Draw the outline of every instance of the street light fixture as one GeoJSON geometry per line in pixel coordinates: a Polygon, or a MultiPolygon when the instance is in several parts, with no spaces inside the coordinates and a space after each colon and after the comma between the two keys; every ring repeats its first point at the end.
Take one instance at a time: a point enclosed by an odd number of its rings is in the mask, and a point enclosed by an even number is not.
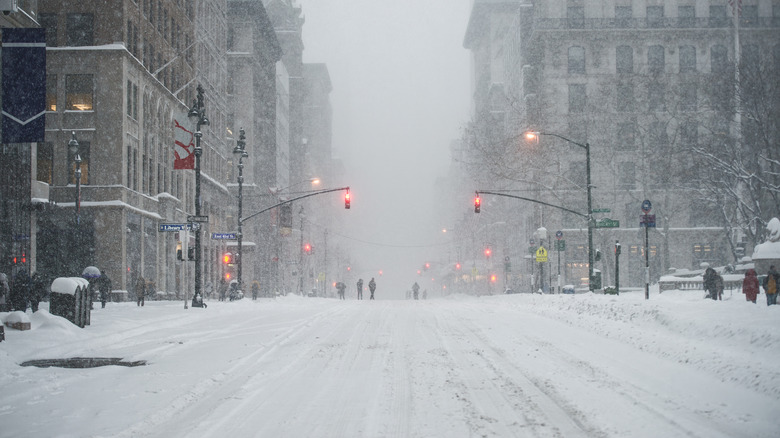
{"type": "Polygon", "coordinates": [[[75,131],[72,131],[72,137],[68,144],[69,149],[74,158],[75,168],[74,176],[76,183],[76,196],[75,209],[76,213],[75,216],[77,226],[80,225],[80,184],[82,173],[81,166],[82,160],[79,154],[79,145],[76,136],[75,131]]]}
{"type": "Polygon", "coordinates": [[[245,149],[246,144],[245,139],[245,132],[242,127],[239,132],[239,138],[236,143],[233,153],[238,158],[238,222],[237,239],[238,247],[237,280],[239,289],[243,290],[242,283],[242,206],[243,169],[244,165],[243,160],[249,156],[245,149]]]}
{"type": "Polygon", "coordinates": [[[594,225],[592,207],[591,161],[590,147],[588,141],[584,144],[576,142],[557,134],[534,131],[529,131],[525,133],[526,139],[538,141],[539,136],[553,136],[580,147],[584,149],[586,153],[586,171],[587,205],[588,235],[588,249],[589,271],[589,290],[593,292],[594,276],[594,268],[593,231],[594,225]]]}
{"type": "MultiPolygon", "coordinates": [[[[203,98],[204,91],[200,83],[197,88],[197,96],[188,114],[188,119],[196,128],[194,135],[196,142],[194,150],[195,158],[195,216],[201,217],[201,170],[200,165],[202,153],[201,140],[202,137],[201,126],[209,126],[210,122],[206,116],[203,98]]],[[[197,297],[201,296],[201,243],[200,222],[196,222],[193,226],[195,233],[195,294],[193,297],[193,306],[197,297]]]]}

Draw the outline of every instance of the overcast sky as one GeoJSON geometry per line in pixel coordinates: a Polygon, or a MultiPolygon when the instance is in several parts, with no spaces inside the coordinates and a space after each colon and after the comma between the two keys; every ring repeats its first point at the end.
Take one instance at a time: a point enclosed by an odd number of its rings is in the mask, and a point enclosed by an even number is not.
{"type": "Polygon", "coordinates": [[[442,225],[432,218],[433,186],[436,177],[446,172],[450,162],[449,147],[451,141],[458,138],[469,115],[470,91],[470,54],[462,45],[470,9],[471,0],[300,0],[306,22],[303,29],[304,62],[326,62],[332,80],[333,132],[334,156],[343,160],[346,171],[345,180],[352,190],[352,209],[336,219],[346,223],[349,236],[328,235],[332,244],[350,247],[354,265],[360,263],[367,271],[361,274],[369,278],[382,268],[386,292],[404,290],[415,280],[416,266],[445,250],[440,246],[442,225]]]}

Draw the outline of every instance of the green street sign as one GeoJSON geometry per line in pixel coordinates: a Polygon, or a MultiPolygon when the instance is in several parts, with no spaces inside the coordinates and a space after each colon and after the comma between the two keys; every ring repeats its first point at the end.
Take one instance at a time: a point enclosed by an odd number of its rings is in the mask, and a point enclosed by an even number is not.
{"type": "Polygon", "coordinates": [[[565,251],[566,249],[566,241],[564,240],[560,240],[555,242],[555,250],[560,252],[561,251],[565,251]]]}
{"type": "Polygon", "coordinates": [[[615,228],[619,227],[619,221],[610,219],[609,218],[605,218],[595,222],[595,228],[615,228]]]}
{"type": "Polygon", "coordinates": [[[594,213],[609,213],[612,211],[608,208],[598,208],[591,211],[594,213]]]}

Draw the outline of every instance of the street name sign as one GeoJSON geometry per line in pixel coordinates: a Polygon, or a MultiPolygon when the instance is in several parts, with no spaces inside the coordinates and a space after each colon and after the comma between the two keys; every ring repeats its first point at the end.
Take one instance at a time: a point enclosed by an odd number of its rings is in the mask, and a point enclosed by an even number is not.
{"type": "Polygon", "coordinates": [[[230,232],[232,233],[212,233],[211,235],[211,239],[216,240],[237,240],[237,235],[238,234],[230,232]]]}
{"type": "Polygon", "coordinates": [[[619,221],[617,220],[613,220],[608,218],[604,218],[595,222],[595,228],[615,228],[619,227],[619,221]]]}
{"type": "Polygon", "coordinates": [[[187,216],[187,221],[190,222],[194,222],[205,223],[209,221],[209,220],[208,216],[187,216]]]}
{"type": "Polygon", "coordinates": [[[594,213],[609,213],[612,211],[608,208],[598,208],[591,211],[594,213]]]}
{"type": "Polygon", "coordinates": [[[159,232],[174,232],[190,230],[191,228],[190,224],[186,223],[160,223],[159,226],[159,232]]]}
{"type": "Polygon", "coordinates": [[[652,215],[646,214],[642,215],[640,215],[640,227],[644,227],[655,228],[656,226],[656,215],[654,214],[652,215]]]}

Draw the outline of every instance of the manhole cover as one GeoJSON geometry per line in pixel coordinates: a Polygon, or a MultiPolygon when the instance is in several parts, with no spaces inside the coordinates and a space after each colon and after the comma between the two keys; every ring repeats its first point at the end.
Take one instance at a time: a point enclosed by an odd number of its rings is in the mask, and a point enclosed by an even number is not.
{"type": "Polygon", "coordinates": [[[20,364],[22,366],[32,366],[44,368],[51,367],[74,368],[90,368],[113,365],[129,367],[143,366],[147,364],[145,360],[135,361],[125,361],[121,358],[69,358],[65,359],[44,359],[27,361],[20,364]]]}

